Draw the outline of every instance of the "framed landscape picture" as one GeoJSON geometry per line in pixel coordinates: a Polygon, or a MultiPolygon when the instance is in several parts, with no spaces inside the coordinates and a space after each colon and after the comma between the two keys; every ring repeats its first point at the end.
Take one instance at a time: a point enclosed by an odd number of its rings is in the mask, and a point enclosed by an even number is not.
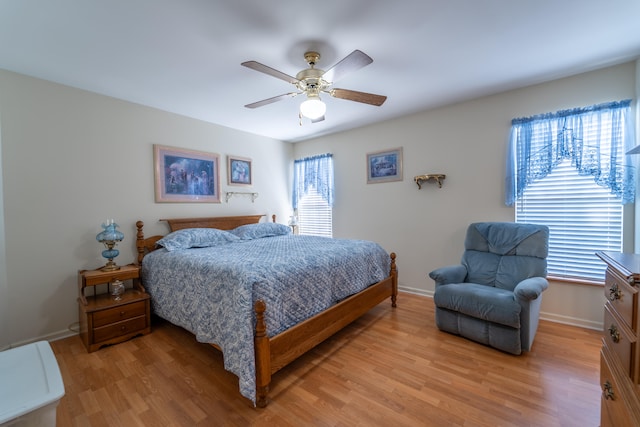
{"type": "Polygon", "coordinates": [[[402,164],[403,158],[402,147],[383,151],[368,153],[366,157],[367,165],[367,184],[397,181],[403,181],[403,175],[402,164]]]}
{"type": "Polygon", "coordinates": [[[252,163],[251,159],[242,157],[232,156],[227,156],[227,166],[228,184],[238,186],[252,186],[252,163]]]}
{"type": "Polygon", "coordinates": [[[187,202],[210,203],[220,203],[219,182],[220,178],[219,167],[219,155],[217,154],[159,145],[154,145],[155,187],[155,202],[187,202]]]}

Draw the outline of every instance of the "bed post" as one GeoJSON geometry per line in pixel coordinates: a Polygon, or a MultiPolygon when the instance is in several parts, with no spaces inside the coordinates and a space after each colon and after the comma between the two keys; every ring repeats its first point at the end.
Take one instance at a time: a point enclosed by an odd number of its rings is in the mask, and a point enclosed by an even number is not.
{"type": "Polygon", "coordinates": [[[144,224],[143,221],[136,221],[137,233],[136,241],[137,257],[137,265],[141,265],[142,260],[145,254],[145,250],[143,242],[144,238],[143,228],[144,224]]]}
{"type": "Polygon", "coordinates": [[[263,408],[267,406],[267,400],[271,378],[271,364],[270,343],[266,331],[266,325],[264,315],[266,309],[266,305],[262,300],[257,300],[254,306],[256,316],[255,339],[254,345],[255,349],[256,392],[256,402],[257,406],[263,408]]]}
{"type": "Polygon", "coordinates": [[[390,274],[392,277],[392,292],[391,297],[392,307],[396,307],[396,302],[398,290],[398,278],[396,262],[396,253],[392,252],[390,255],[391,261],[390,274]]]}

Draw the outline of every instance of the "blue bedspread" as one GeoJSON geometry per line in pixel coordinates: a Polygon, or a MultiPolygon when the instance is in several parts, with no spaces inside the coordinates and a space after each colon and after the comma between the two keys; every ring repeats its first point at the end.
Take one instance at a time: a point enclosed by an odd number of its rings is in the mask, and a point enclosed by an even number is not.
{"type": "Polygon", "coordinates": [[[266,318],[268,335],[273,336],[345,298],[389,276],[390,260],[388,253],[376,243],[359,240],[332,239],[323,237],[288,235],[242,240],[213,247],[171,251],[161,248],[145,256],[142,265],[142,281],[151,297],[153,311],[161,317],[192,332],[200,342],[217,344],[223,351],[225,368],[238,376],[241,394],[255,402],[256,398],[253,333],[255,321],[253,302],[263,300],[267,305],[266,318]]]}

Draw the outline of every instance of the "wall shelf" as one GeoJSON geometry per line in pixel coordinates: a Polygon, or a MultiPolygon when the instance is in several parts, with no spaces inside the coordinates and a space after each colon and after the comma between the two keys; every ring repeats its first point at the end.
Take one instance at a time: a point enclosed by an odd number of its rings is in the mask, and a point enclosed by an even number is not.
{"type": "Polygon", "coordinates": [[[234,196],[250,196],[251,198],[252,203],[256,201],[254,200],[260,195],[256,192],[226,192],[225,197],[225,202],[227,202],[228,203],[230,199],[234,196]]]}
{"type": "Polygon", "coordinates": [[[419,189],[421,189],[424,182],[428,182],[432,180],[436,183],[438,184],[439,188],[442,188],[442,181],[446,178],[446,174],[422,174],[424,175],[419,175],[414,177],[414,181],[418,186],[419,189]]]}

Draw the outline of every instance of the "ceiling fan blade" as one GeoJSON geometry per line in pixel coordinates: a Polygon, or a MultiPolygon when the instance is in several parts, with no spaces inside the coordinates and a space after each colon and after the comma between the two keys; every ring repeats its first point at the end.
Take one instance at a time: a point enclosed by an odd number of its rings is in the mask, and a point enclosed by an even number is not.
{"type": "Polygon", "coordinates": [[[385,102],[387,98],[386,96],[350,90],[335,88],[337,89],[332,89],[329,93],[331,96],[342,99],[364,103],[377,106],[381,106],[385,102]]]}
{"type": "Polygon", "coordinates": [[[251,109],[259,107],[273,103],[290,97],[293,97],[299,94],[298,92],[293,92],[285,94],[266,99],[260,101],[245,105],[246,108],[251,108],[251,109]]]}
{"type": "Polygon", "coordinates": [[[285,81],[292,84],[296,84],[299,80],[295,78],[277,70],[265,65],[255,61],[247,61],[240,64],[246,67],[266,74],[277,78],[285,81]]]}
{"type": "Polygon", "coordinates": [[[373,62],[373,59],[361,51],[359,50],[355,50],[350,54],[348,55],[323,74],[323,78],[329,82],[334,82],[340,79],[349,73],[357,70],[373,62]]]}

